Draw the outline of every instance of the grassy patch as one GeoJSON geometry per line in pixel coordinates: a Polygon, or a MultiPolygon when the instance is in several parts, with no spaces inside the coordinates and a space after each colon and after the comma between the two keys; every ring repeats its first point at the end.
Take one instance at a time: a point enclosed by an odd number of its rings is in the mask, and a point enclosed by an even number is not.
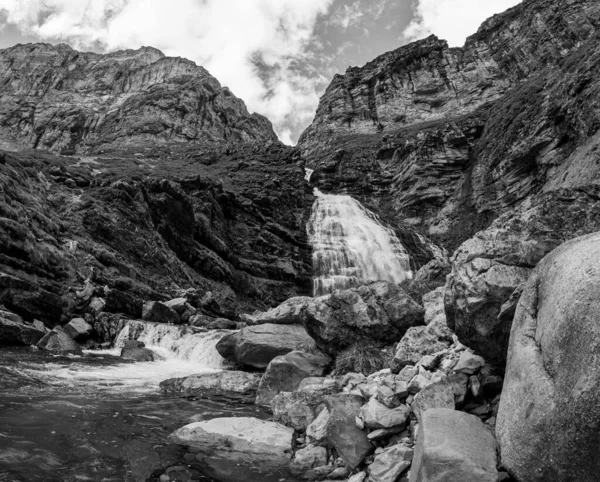
{"type": "Polygon", "coordinates": [[[382,369],[389,367],[391,362],[392,357],[390,353],[385,350],[366,343],[357,343],[339,354],[336,359],[334,371],[334,375],[339,376],[349,373],[361,373],[367,376],[382,369]]]}

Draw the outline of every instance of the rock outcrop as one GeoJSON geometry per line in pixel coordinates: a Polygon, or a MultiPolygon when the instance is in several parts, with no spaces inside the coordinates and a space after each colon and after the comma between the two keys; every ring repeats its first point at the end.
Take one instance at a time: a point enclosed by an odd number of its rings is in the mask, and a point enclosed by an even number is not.
{"type": "Polygon", "coordinates": [[[33,323],[27,323],[17,314],[6,311],[0,309],[0,345],[22,345],[26,346],[35,345],[46,335],[47,330],[41,322],[33,323]]]}
{"type": "Polygon", "coordinates": [[[598,331],[600,312],[600,234],[596,233],[567,242],[545,257],[534,271],[526,285],[518,305],[510,337],[506,377],[498,415],[497,431],[500,444],[502,464],[515,478],[532,482],[549,480],[590,482],[597,479],[600,463],[595,455],[600,447],[598,432],[600,408],[600,376],[597,369],[597,352],[600,341],[598,331]]]}

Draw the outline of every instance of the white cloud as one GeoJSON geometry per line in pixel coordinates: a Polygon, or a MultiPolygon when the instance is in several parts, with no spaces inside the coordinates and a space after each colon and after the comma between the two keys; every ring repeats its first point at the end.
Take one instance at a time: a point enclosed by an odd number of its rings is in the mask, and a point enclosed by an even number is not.
{"type": "Polygon", "coordinates": [[[317,17],[326,13],[333,0],[70,0],[0,0],[0,9],[9,23],[15,24],[25,34],[33,35],[45,41],[64,41],[80,49],[100,49],[108,51],[124,48],[137,48],[144,45],[158,48],[168,55],[186,57],[207,68],[222,84],[227,86],[247,103],[249,109],[266,115],[273,123],[282,140],[290,143],[296,130],[312,119],[318,100],[317,85],[326,79],[300,68],[310,63],[311,53],[309,47],[317,17]]]}
{"type": "Polygon", "coordinates": [[[440,38],[447,40],[450,46],[462,46],[467,36],[475,33],[482,22],[495,14],[503,11],[521,2],[520,0],[418,0],[415,10],[415,17],[404,31],[404,40],[411,41],[434,34],[440,38]]]}

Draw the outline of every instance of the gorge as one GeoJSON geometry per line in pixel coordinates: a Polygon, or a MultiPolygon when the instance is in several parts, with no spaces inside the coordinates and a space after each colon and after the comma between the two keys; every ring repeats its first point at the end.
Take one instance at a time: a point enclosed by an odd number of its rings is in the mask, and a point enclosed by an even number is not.
{"type": "Polygon", "coordinates": [[[600,4],[593,0],[528,0],[488,20],[458,49],[431,35],[336,75],[320,100],[315,117],[294,148],[280,143],[268,119],[255,113],[201,66],[148,47],[105,54],[78,52],[67,45],[27,44],[0,51],[0,482],[61,481],[220,482],[326,480],[354,482],[513,481],[594,482],[598,476],[600,389],[597,379],[600,200],[600,4]]]}

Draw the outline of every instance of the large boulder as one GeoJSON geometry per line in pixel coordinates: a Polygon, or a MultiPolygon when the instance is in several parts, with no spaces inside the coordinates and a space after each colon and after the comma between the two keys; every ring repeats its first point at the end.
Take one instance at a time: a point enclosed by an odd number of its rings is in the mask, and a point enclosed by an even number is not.
{"type": "Polygon", "coordinates": [[[217,418],[206,421],[192,423],[181,428],[169,435],[169,440],[177,444],[192,448],[201,452],[210,453],[217,451],[234,452],[240,452],[246,454],[277,456],[289,462],[292,452],[293,429],[280,424],[249,417],[231,417],[229,418],[217,418]]]}
{"type": "Polygon", "coordinates": [[[80,341],[84,341],[92,335],[93,331],[93,327],[82,318],[73,318],[68,324],[64,326],[64,330],[69,336],[75,340],[80,341]]]}
{"type": "Polygon", "coordinates": [[[160,383],[160,389],[166,393],[176,394],[184,397],[193,396],[216,397],[222,397],[245,401],[254,401],[254,400],[261,375],[239,371],[221,371],[223,372],[198,374],[180,378],[174,378],[165,380],[160,383]]]}
{"type": "Polygon", "coordinates": [[[216,348],[220,355],[230,361],[254,368],[263,369],[276,357],[297,350],[305,350],[312,351],[315,343],[302,326],[292,325],[283,325],[265,324],[263,325],[246,327],[235,333],[226,336],[217,343],[216,348]]]}
{"type": "Polygon", "coordinates": [[[367,340],[380,345],[387,345],[400,340],[410,327],[423,324],[424,318],[424,309],[399,286],[389,282],[381,281],[347,290],[338,290],[331,294],[317,298],[307,304],[304,314],[304,325],[309,334],[314,338],[319,348],[328,353],[334,355],[347,348],[358,343],[363,343],[367,340]]]}
{"type": "Polygon", "coordinates": [[[120,355],[123,358],[128,360],[145,362],[148,361],[154,361],[155,359],[154,353],[150,349],[146,348],[144,343],[136,340],[126,340],[121,350],[120,355]]]}
{"type": "Polygon", "coordinates": [[[502,465],[519,480],[532,481],[570,481],[587,482],[596,481],[600,472],[600,460],[597,455],[600,450],[600,372],[597,368],[600,343],[600,232],[565,243],[543,259],[527,283],[517,309],[511,334],[506,374],[496,427],[501,450],[502,465]]]}
{"type": "Polygon", "coordinates": [[[55,328],[41,338],[37,344],[38,348],[56,353],[65,354],[69,353],[80,354],[82,351],[81,346],[76,342],[66,333],[60,328],[55,328]]]}
{"type": "Polygon", "coordinates": [[[33,324],[27,323],[18,315],[9,311],[0,310],[0,345],[24,345],[28,346],[37,344],[42,338],[46,334],[47,330],[41,322],[33,324]]]}
{"type": "Polygon", "coordinates": [[[290,392],[296,389],[303,379],[311,377],[321,377],[324,373],[327,366],[331,363],[331,359],[327,355],[314,354],[298,351],[294,351],[284,355],[274,358],[269,364],[265,373],[260,381],[256,398],[256,403],[260,405],[269,405],[272,399],[281,392],[290,392]]]}
{"type": "Polygon", "coordinates": [[[280,305],[265,312],[260,312],[249,315],[242,315],[242,319],[250,325],[267,324],[265,323],[278,324],[303,324],[304,318],[303,312],[307,305],[314,300],[310,297],[292,297],[285,301],[280,305]]]}
{"type": "Polygon", "coordinates": [[[426,410],[422,415],[418,432],[413,463],[410,473],[410,482],[497,482],[498,478],[497,465],[497,446],[494,437],[485,425],[475,416],[462,412],[441,408],[426,410]]]}
{"type": "Polygon", "coordinates": [[[147,321],[163,323],[176,324],[180,322],[180,315],[172,308],[166,304],[159,301],[148,301],[143,304],[142,315],[142,319],[147,321]]]}

